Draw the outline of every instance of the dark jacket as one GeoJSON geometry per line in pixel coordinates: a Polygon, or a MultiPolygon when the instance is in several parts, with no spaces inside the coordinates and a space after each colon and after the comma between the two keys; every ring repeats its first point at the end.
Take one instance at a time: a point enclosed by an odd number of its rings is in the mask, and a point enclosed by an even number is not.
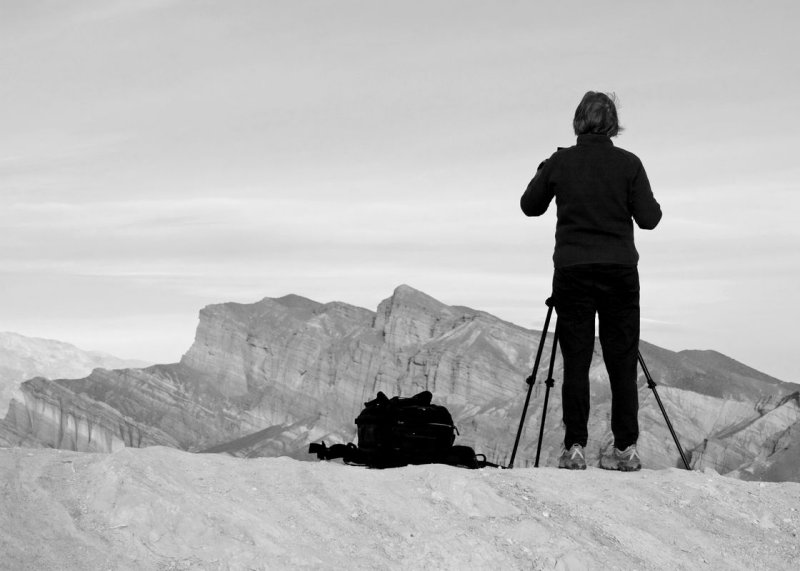
{"type": "Polygon", "coordinates": [[[642,163],[634,154],[614,146],[610,138],[603,135],[579,135],[576,146],[560,149],[540,165],[521,199],[521,210],[528,216],[539,216],[546,211],[551,201],[555,197],[557,209],[556,242],[553,258],[555,267],[592,263],[636,265],[639,257],[635,247],[632,220],[642,229],[654,229],[662,217],[660,206],[654,197],[642,163]]]}

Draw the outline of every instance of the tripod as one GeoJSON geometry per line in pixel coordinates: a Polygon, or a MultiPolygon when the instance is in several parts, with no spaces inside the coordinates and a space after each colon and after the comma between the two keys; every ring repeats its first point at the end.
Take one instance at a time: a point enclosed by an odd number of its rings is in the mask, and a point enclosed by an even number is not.
{"type": "MultiPolygon", "coordinates": [[[[515,458],[522,432],[527,410],[541,359],[553,310],[553,298],[548,298],[545,302],[548,308],[543,330],[540,339],[532,371],[526,381],[529,386],[523,409],[521,418],[508,468],[513,468],[515,458]]],[[[553,373],[555,361],[556,350],[558,342],[558,323],[557,320],[554,329],[548,373],[545,383],[546,387],[544,402],[534,467],[539,467],[539,462],[550,390],[554,385],[553,373]]],[[[637,351],[638,362],[647,380],[648,387],[652,390],[681,458],[686,471],[691,469],[661,400],[656,388],[656,384],[653,380],[641,354],[641,351],[637,351]]]]}

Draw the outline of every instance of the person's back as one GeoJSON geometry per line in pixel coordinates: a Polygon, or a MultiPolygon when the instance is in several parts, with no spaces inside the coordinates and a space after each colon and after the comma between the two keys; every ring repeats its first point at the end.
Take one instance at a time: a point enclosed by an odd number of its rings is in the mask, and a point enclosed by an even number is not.
{"type": "Polygon", "coordinates": [[[575,146],[559,150],[541,164],[521,199],[520,206],[527,216],[538,216],[545,212],[554,197],[557,205],[556,240],[554,254],[553,302],[558,314],[558,334],[564,362],[563,408],[566,431],[560,468],[584,468],[583,451],[588,438],[589,390],[588,373],[594,348],[594,319],[597,312],[600,322],[600,339],[612,389],[612,429],[615,439],[615,458],[610,466],[616,469],[638,469],[640,465],[635,445],[638,435],[638,397],[636,385],[639,332],[639,282],[637,266],[639,256],[634,244],[633,221],[642,229],[653,229],[661,219],[661,208],[654,198],[642,163],[634,154],[614,146],[610,139],[620,131],[614,101],[604,93],[588,92],[577,108],[573,124],[578,139],[575,146]]]}
{"type": "Polygon", "coordinates": [[[646,173],[640,160],[633,154],[615,146],[608,135],[587,133],[579,135],[576,145],[556,152],[544,162],[521,199],[521,208],[527,216],[536,216],[545,212],[551,200],[555,197],[557,208],[556,245],[554,255],[555,268],[587,263],[637,264],[639,258],[634,244],[633,219],[641,229],[653,229],[662,217],[660,207],[653,197],[646,173]]]}

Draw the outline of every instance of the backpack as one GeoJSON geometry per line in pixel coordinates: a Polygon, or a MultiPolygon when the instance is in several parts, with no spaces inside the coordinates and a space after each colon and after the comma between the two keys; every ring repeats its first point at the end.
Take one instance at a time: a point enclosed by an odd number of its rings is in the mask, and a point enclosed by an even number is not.
{"type": "Polygon", "coordinates": [[[359,444],[337,444],[327,447],[324,442],[310,444],[308,453],[316,453],[319,459],[342,458],[345,463],[380,468],[397,467],[414,464],[441,463],[472,468],[490,465],[483,455],[476,455],[472,447],[454,445],[455,436],[458,432],[448,411],[444,406],[431,404],[432,394],[428,390],[407,398],[395,396],[390,399],[382,392],[378,392],[377,398],[364,404],[364,408],[355,420],[359,444]]]}

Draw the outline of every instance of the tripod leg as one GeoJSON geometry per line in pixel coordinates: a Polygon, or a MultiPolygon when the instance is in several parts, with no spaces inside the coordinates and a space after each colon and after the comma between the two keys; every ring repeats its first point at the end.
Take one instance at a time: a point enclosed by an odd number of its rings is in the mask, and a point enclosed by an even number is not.
{"type": "Polygon", "coordinates": [[[507,468],[512,469],[520,440],[527,411],[531,395],[542,354],[552,313],[553,307],[551,298],[548,298],[545,302],[548,308],[544,325],[531,375],[526,380],[529,386],[520,421],[510,461],[507,468]]]}
{"type": "Polygon", "coordinates": [[[665,409],[656,388],[656,384],[653,380],[640,352],[639,350],[638,355],[638,360],[644,373],[648,383],[648,387],[652,390],[658,404],[663,415],[669,430],[675,443],[686,470],[691,470],[689,463],[679,442],[678,438],[668,417],[665,409]]]}
{"type": "Polygon", "coordinates": [[[550,390],[554,385],[553,373],[557,348],[558,346],[558,323],[557,321],[554,331],[553,342],[551,350],[550,362],[548,372],[548,377],[545,383],[547,387],[545,394],[543,410],[541,422],[535,462],[534,466],[539,468],[539,461],[546,417],[550,390]]]}

